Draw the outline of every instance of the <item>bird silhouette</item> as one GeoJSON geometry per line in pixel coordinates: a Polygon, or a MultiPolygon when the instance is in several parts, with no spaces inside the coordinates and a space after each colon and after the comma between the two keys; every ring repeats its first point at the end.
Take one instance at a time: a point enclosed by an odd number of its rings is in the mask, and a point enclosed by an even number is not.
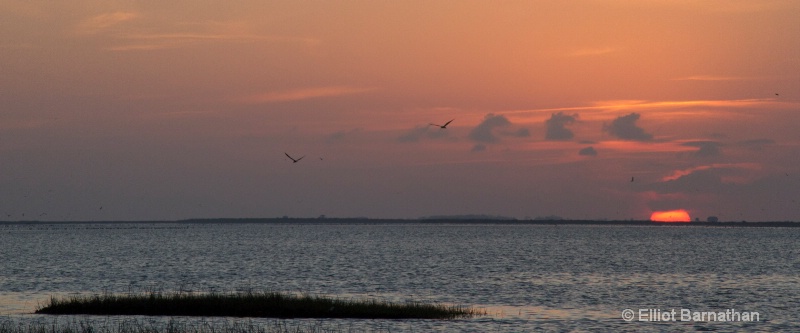
{"type": "Polygon", "coordinates": [[[284,154],[294,162],[292,163],[296,163],[304,158],[306,156],[303,156],[299,158],[295,159],[291,157],[288,153],[286,153],[284,154]]]}
{"type": "Polygon", "coordinates": [[[430,123],[430,125],[436,126],[441,128],[442,129],[446,129],[446,127],[455,119],[453,119],[449,121],[442,125],[441,125],[430,123]]]}

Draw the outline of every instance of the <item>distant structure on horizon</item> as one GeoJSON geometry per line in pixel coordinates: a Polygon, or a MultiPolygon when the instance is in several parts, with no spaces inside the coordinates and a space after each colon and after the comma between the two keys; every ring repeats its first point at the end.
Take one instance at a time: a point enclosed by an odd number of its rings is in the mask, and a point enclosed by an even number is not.
{"type": "Polygon", "coordinates": [[[468,214],[466,215],[438,215],[428,216],[417,218],[420,220],[491,220],[517,220],[516,218],[512,217],[492,215],[476,214],[468,214]]]}
{"type": "Polygon", "coordinates": [[[538,216],[532,219],[535,221],[560,221],[565,219],[561,217],[556,215],[551,215],[547,216],[538,216]]]}
{"type": "Polygon", "coordinates": [[[713,223],[718,222],[718,217],[714,216],[711,216],[707,217],[707,222],[709,222],[713,223]]]}

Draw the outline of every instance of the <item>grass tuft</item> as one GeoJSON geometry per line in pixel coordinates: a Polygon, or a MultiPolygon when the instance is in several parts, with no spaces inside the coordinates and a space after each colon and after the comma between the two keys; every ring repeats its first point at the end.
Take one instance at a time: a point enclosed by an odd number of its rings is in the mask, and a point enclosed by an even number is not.
{"type": "Polygon", "coordinates": [[[298,296],[274,292],[206,293],[193,293],[179,292],[167,293],[151,291],[147,293],[118,295],[110,293],[88,296],[51,297],[48,303],[35,309],[37,314],[65,314],[175,316],[202,316],[296,318],[349,318],[372,319],[452,319],[470,317],[486,314],[478,310],[463,306],[434,304],[416,302],[396,303],[373,300],[345,300],[319,296],[306,295],[298,296]]]}
{"type": "Polygon", "coordinates": [[[20,321],[8,319],[0,320],[0,333],[336,333],[353,332],[351,328],[326,325],[321,322],[290,323],[277,319],[267,322],[253,322],[252,320],[236,321],[210,322],[203,320],[193,322],[171,318],[167,321],[157,321],[137,319],[109,320],[100,320],[78,319],[73,318],[65,320],[55,320],[51,322],[38,320],[34,321],[20,321]]]}

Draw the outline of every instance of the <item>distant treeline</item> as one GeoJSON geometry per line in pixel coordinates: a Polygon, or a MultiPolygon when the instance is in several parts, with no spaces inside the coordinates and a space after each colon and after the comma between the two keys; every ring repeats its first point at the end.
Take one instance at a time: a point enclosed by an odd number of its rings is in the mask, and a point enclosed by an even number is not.
{"type": "Polygon", "coordinates": [[[515,225],[625,225],[648,226],[704,226],[727,227],[800,227],[800,222],[784,221],[761,222],[657,222],[646,220],[566,220],[562,219],[546,220],[541,219],[527,220],[510,219],[442,218],[429,217],[420,219],[381,219],[359,218],[257,218],[235,219],[222,218],[218,219],[193,219],[178,221],[188,223],[293,223],[316,224],[390,224],[394,223],[401,224],[492,224],[515,225]]]}
{"type": "Polygon", "coordinates": [[[623,225],[646,226],[702,226],[725,227],[800,227],[800,222],[784,221],[748,222],[744,221],[738,222],[655,222],[647,220],[590,220],[542,219],[523,219],[503,218],[499,219],[485,218],[477,218],[471,216],[464,218],[442,217],[429,217],[417,219],[384,219],[362,218],[299,218],[289,217],[267,218],[222,218],[192,219],[165,221],[0,221],[0,224],[39,224],[72,223],[78,224],[139,223],[173,223],[206,224],[245,223],[256,224],[491,224],[514,225],[623,225]]]}

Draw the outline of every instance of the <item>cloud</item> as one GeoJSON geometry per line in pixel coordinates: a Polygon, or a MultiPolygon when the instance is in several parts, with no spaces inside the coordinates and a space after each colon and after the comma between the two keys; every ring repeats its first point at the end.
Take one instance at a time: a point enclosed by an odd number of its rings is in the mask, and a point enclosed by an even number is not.
{"type": "Polygon", "coordinates": [[[264,42],[290,44],[312,46],[319,44],[319,40],[311,38],[284,36],[261,35],[244,33],[233,33],[197,32],[195,33],[165,33],[143,34],[115,34],[116,38],[125,42],[124,44],[104,48],[110,51],[131,51],[152,50],[176,48],[203,42],[264,42]]]}
{"type": "Polygon", "coordinates": [[[11,43],[9,44],[0,44],[0,49],[32,49],[38,47],[31,43],[11,43]]]}
{"type": "Polygon", "coordinates": [[[482,144],[477,144],[470,150],[473,152],[481,152],[486,150],[486,145],[482,144]]]}
{"type": "Polygon", "coordinates": [[[363,130],[360,128],[356,128],[348,131],[341,131],[335,132],[326,136],[325,138],[325,142],[328,143],[335,143],[347,139],[345,138],[355,133],[361,132],[363,130]]]}
{"type": "Polygon", "coordinates": [[[616,49],[611,47],[603,47],[599,48],[587,48],[576,50],[568,54],[568,56],[573,57],[578,57],[597,56],[604,55],[616,52],[616,49]]]}
{"type": "Polygon", "coordinates": [[[699,171],[712,170],[717,170],[718,173],[727,173],[736,172],[737,170],[741,170],[745,173],[750,174],[755,170],[761,169],[760,165],[753,163],[716,163],[714,164],[698,166],[686,169],[676,170],[669,175],[662,178],[661,181],[666,182],[676,180],[699,171]]]}
{"type": "Polygon", "coordinates": [[[250,104],[261,104],[266,103],[296,101],[315,98],[340,96],[364,93],[373,90],[373,88],[369,88],[345,86],[330,86],[328,87],[322,87],[299,89],[267,92],[263,93],[237,97],[234,100],[241,103],[250,104]]]}
{"type": "Polygon", "coordinates": [[[693,147],[697,147],[700,149],[694,153],[694,156],[701,157],[706,157],[717,156],[721,155],[720,143],[713,141],[693,141],[680,144],[683,146],[693,147]]]}
{"type": "Polygon", "coordinates": [[[514,137],[530,137],[530,131],[526,128],[522,128],[515,130],[498,131],[495,129],[507,128],[511,126],[512,124],[505,116],[501,115],[487,114],[482,122],[471,131],[467,136],[472,140],[481,143],[495,143],[499,142],[501,136],[514,137]]]}
{"type": "Polygon", "coordinates": [[[132,40],[171,41],[212,40],[245,41],[263,41],[272,42],[295,43],[305,45],[315,45],[320,43],[319,39],[311,38],[286,36],[272,35],[263,35],[247,33],[209,32],[192,32],[188,33],[151,33],[147,34],[143,33],[123,34],[116,35],[120,38],[132,40]]]}
{"type": "Polygon", "coordinates": [[[510,126],[511,122],[506,117],[502,115],[487,114],[481,123],[469,133],[468,137],[475,141],[485,143],[495,143],[499,141],[499,139],[493,132],[495,128],[501,128],[510,126]]]}
{"type": "Polygon", "coordinates": [[[75,28],[78,33],[87,34],[94,34],[124,22],[132,20],[138,17],[138,13],[128,12],[114,12],[112,13],[106,13],[89,18],[79,23],[75,28]]]}
{"type": "Polygon", "coordinates": [[[797,193],[796,184],[788,180],[784,174],[759,176],[753,177],[752,170],[753,166],[732,164],[727,166],[723,165],[714,165],[698,167],[687,170],[680,170],[682,175],[668,180],[644,185],[638,189],[654,201],[647,204],[652,207],[669,208],[684,207],[703,215],[713,215],[722,218],[731,219],[734,214],[743,210],[761,207],[760,220],[772,220],[781,214],[785,214],[787,208],[796,206],[795,198],[797,193]],[[720,206],[708,204],[715,202],[729,202],[720,206]],[[749,178],[743,182],[737,174],[749,178]]]}
{"type": "Polygon", "coordinates": [[[685,173],[675,177],[671,177],[664,181],[645,186],[645,188],[662,194],[667,193],[697,192],[704,193],[711,193],[723,190],[732,185],[723,183],[722,177],[715,172],[712,167],[694,168],[691,172],[685,173]]]}
{"type": "Polygon", "coordinates": [[[591,146],[579,150],[578,154],[582,156],[597,156],[597,151],[591,146]]]}
{"type": "Polygon", "coordinates": [[[702,75],[696,75],[692,76],[672,79],[678,81],[733,81],[743,80],[747,79],[742,77],[726,76],[702,75]]]}
{"type": "Polygon", "coordinates": [[[775,104],[773,99],[733,99],[731,100],[685,100],[663,101],[631,100],[608,100],[596,101],[586,106],[534,109],[516,111],[520,112],[569,111],[610,110],[640,110],[663,109],[689,108],[692,107],[727,108],[742,108],[763,106],[775,104]]]}
{"type": "MultiPolygon", "coordinates": [[[[158,26],[158,22],[148,22],[149,29],[128,30],[127,32],[117,31],[109,36],[115,38],[117,45],[109,46],[103,49],[111,51],[133,51],[167,49],[182,47],[204,43],[243,42],[276,43],[288,46],[308,48],[315,47],[321,43],[320,39],[309,37],[285,35],[263,34],[255,32],[255,27],[241,21],[216,22],[199,21],[195,22],[171,23],[172,27],[161,31],[152,28],[158,26]]],[[[99,33],[116,24],[137,17],[128,18],[115,12],[115,16],[107,14],[81,23],[76,30],[83,33],[99,33]]]]}
{"type": "Polygon", "coordinates": [[[124,45],[109,47],[105,48],[105,50],[112,51],[143,51],[154,50],[165,49],[170,47],[169,45],[161,44],[127,44],[129,45],[124,45]]]}
{"type": "Polygon", "coordinates": [[[418,126],[403,134],[397,138],[398,142],[406,143],[413,142],[417,142],[424,138],[435,139],[442,138],[447,136],[449,131],[438,128],[434,128],[430,126],[418,126]]]}
{"type": "Polygon", "coordinates": [[[762,150],[764,146],[769,145],[775,144],[775,141],[771,139],[753,139],[755,140],[751,140],[741,141],[736,144],[753,150],[762,150]]]}
{"type": "Polygon", "coordinates": [[[545,136],[545,140],[571,140],[574,136],[572,131],[566,128],[566,125],[574,123],[578,119],[578,114],[570,115],[565,114],[562,112],[558,112],[552,114],[550,119],[546,120],[545,125],[546,129],[545,136]]]}
{"type": "Polygon", "coordinates": [[[515,131],[505,131],[501,133],[502,135],[507,136],[522,138],[526,137],[530,137],[530,131],[526,128],[521,128],[515,131]]]}
{"type": "Polygon", "coordinates": [[[645,141],[652,140],[652,135],[647,133],[641,128],[636,125],[636,121],[640,118],[640,114],[636,113],[632,113],[627,115],[618,117],[609,125],[604,125],[604,130],[617,137],[624,140],[645,141]]]}

